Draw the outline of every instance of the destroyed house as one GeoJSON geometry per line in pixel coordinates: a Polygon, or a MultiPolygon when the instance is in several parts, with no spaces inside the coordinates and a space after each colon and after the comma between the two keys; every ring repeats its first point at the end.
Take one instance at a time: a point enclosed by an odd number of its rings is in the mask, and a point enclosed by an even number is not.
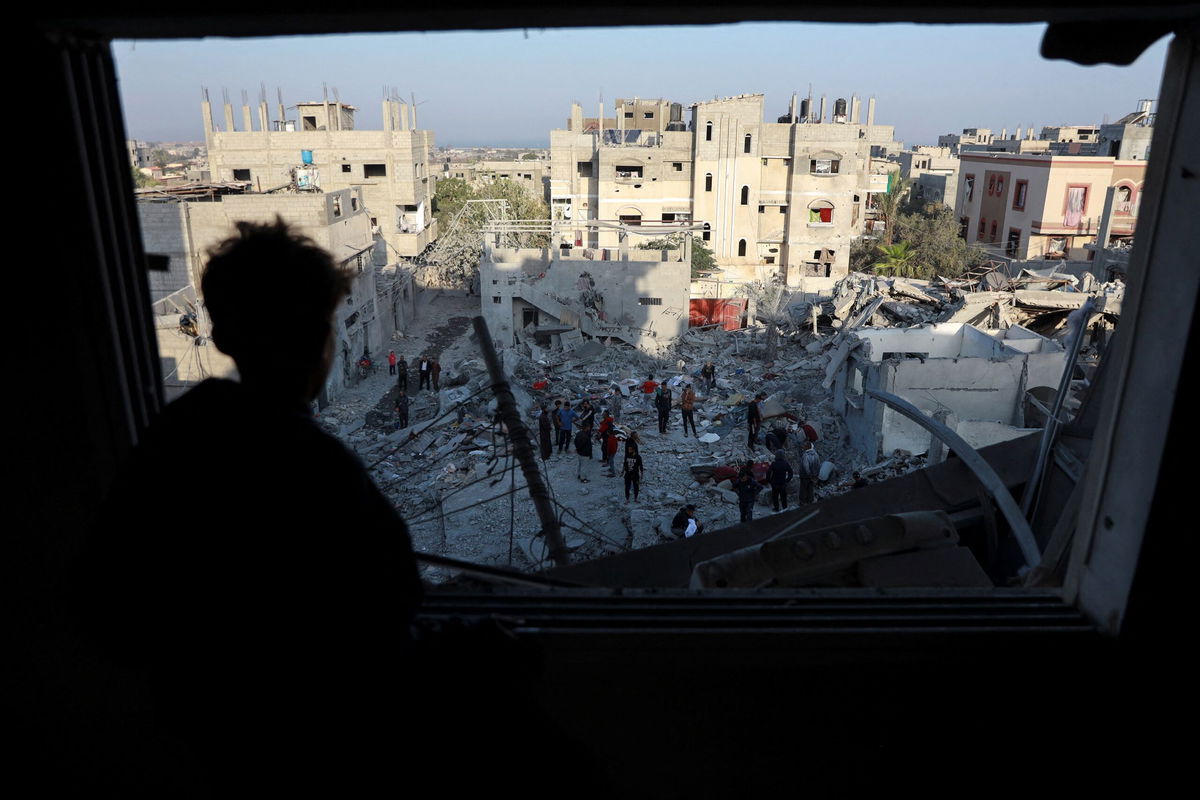
{"type": "Polygon", "coordinates": [[[1024,427],[1025,394],[1038,387],[1056,388],[1066,359],[1062,346],[1017,325],[991,335],[968,324],[945,323],[928,326],[888,329],[862,329],[852,334],[843,345],[847,354],[833,380],[834,406],[843,417],[852,444],[870,459],[899,450],[923,454],[931,447],[931,433],[865,392],[872,389],[897,395],[957,432],[974,446],[981,447],[1029,433],[1024,427]]]}
{"type": "MultiPolygon", "coordinates": [[[[792,592],[636,592],[543,585],[426,598],[416,623],[456,635],[441,683],[399,675],[392,685],[406,703],[433,697],[429,721],[454,720],[441,760],[410,755],[432,737],[408,736],[397,720],[427,721],[407,707],[402,717],[379,714],[373,702],[360,724],[379,736],[378,759],[319,759],[340,770],[350,795],[367,765],[387,767],[391,789],[433,778],[466,793],[510,788],[536,795],[733,797],[804,790],[837,796],[896,791],[959,795],[981,784],[1075,796],[1130,785],[1178,764],[1158,713],[1186,699],[1178,611],[1189,607],[1178,572],[1179,500],[1192,491],[1189,470],[1172,468],[1196,452],[1181,379],[1198,367],[1193,326],[1200,275],[1194,267],[1200,123],[1200,47],[1192,8],[1160,3],[1077,6],[1063,2],[980,7],[849,2],[835,6],[789,4],[760,9],[695,5],[687,14],[695,24],[754,18],[958,23],[1047,22],[1041,53],[1078,64],[1129,64],[1160,36],[1171,38],[1142,209],[1147,222],[1131,256],[1130,298],[1083,416],[1066,443],[1086,451],[1086,470],[1053,478],[1067,482],[1071,501],[1046,513],[1065,535],[1066,583],[1045,590],[792,592]]],[[[73,354],[71,370],[46,370],[44,347],[18,353],[43,389],[20,409],[18,508],[11,588],[17,597],[5,639],[17,665],[9,698],[15,737],[8,780],[64,795],[185,796],[199,764],[174,765],[147,745],[154,718],[142,677],[85,650],[62,612],[70,561],[120,462],[162,407],[143,247],[137,235],[112,40],[447,28],[463,24],[452,8],[355,2],[309,10],[267,1],[173,13],[141,1],[123,6],[44,6],[16,19],[25,75],[45,104],[44,134],[64,162],[59,213],[33,217],[33,240],[57,241],[69,226],[78,249],[56,294],[57,309],[77,324],[29,327],[48,334],[53,351],[73,354]]],[[[571,5],[538,9],[486,6],[472,12],[471,24],[483,27],[596,25],[595,10],[571,5]]],[[[256,777],[278,784],[307,780],[310,766],[293,759],[253,764],[256,777]]],[[[672,6],[639,7],[639,19],[666,26],[681,19],[672,6]]],[[[926,508],[944,508],[948,500],[930,490],[926,508]]],[[[37,292],[41,276],[26,270],[23,285],[37,292]]],[[[859,506],[846,519],[889,511],[859,506]]]]}
{"type": "Polygon", "coordinates": [[[688,329],[690,263],[680,258],[680,251],[628,249],[609,251],[486,247],[480,266],[481,311],[494,340],[504,346],[524,344],[536,362],[542,350],[553,348],[571,349],[585,337],[614,340],[652,352],[667,346],[688,329]]]}

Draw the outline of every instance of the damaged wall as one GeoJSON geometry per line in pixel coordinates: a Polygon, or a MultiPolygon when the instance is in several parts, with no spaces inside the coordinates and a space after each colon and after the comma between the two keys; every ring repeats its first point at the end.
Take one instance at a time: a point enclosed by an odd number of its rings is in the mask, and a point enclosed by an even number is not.
{"type": "Polygon", "coordinates": [[[850,444],[871,459],[898,449],[918,453],[928,450],[931,434],[864,393],[864,388],[894,393],[955,429],[969,430],[976,441],[986,445],[1012,437],[1008,429],[1024,425],[1022,410],[1025,392],[1037,386],[1057,387],[1065,357],[1061,346],[1020,327],[1013,334],[1013,346],[1007,345],[1007,330],[993,337],[971,326],[950,323],[918,328],[861,330],[850,337],[852,348],[833,381],[834,402],[846,423],[850,444]],[[1000,424],[1003,428],[972,424],[982,420],[1000,424]]]}
{"type": "Polygon", "coordinates": [[[569,326],[593,337],[611,336],[646,350],[655,351],[686,331],[688,324],[690,264],[669,258],[663,261],[659,251],[630,251],[654,256],[654,260],[598,261],[541,249],[487,248],[480,265],[481,311],[498,346],[512,346],[525,325],[524,308],[537,308],[539,326],[569,326]]]}

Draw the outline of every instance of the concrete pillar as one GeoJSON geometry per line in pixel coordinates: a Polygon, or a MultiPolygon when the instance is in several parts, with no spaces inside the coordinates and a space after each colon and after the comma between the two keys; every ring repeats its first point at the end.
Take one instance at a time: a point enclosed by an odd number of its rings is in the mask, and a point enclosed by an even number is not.
{"type": "Polygon", "coordinates": [[[244,128],[245,131],[249,131],[253,130],[252,122],[251,107],[247,104],[242,105],[242,112],[244,128]]]}
{"type": "Polygon", "coordinates": [[[385,131],[389,131],[393,130],[393,112],[392,105],[390,100],[386,99],[382,101],[382,112],[383,130],[385,131]]]}
{"type": "MultiPolygon", "coordinates": [[[[1096,238],[1096,245],[1100,248],[1106,247],[1111,234],[1113,219],[1113,211],[1115,200],[1116,187],[1111,186],[1107,188],[1104,206],[1096,238]]],[[[1103,280],[1106,258],[1103,249],[1098,249],[1095,258],[1094,273],[1103,280]]]]}
{"type": "Polygon", "coordinates": [[[269,109],[267,102],[264,100],[259,103],[259,122],[261,131],[266,132],[270,130],[269,109]]]}
{"type": "Polygon", "coordinates": [[[1004,140],[1008,139],[1008,135],[1007,128],[1002,128],[1000,139],[1004,140]]]}
{"type": "Polygon", "coordinates": [[[851,99],[849,113],[850,118],[849,120],[851,124],[858,124],[859,120],[860,106],[860,100],[855,94],[851,99]]]}
{"type": "Polygon", "coordinates": [[[826,98],[823,94],[820,99],[818,120],[816,121],[823,123],[825,120],[826,102],[826,98]]]}
{"type": "Polygon", "coordinates": [[[224,104],[224,117],[226,126],[226,130],[231,132],[235,130],[234,118],[232,105],[226,101],[224,104]]]}
{"type": "Polygon", "coordinates": [[[866,124],[869,126],[873,126],[875,117],[875,105],[876,101],[874,97],[868,99],[867,117],[866,124]]]}

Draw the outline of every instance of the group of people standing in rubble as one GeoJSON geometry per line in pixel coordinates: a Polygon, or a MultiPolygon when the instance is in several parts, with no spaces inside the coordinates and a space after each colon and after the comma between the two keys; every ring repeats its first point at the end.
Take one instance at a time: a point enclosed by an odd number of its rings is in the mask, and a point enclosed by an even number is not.
{"type": "MultiPolygon", "coordinates": [[[[396,430],[409,427],[409,411],[410,399],[408,395],[408,374],[409,364],[393,350],[388,355],[389,375],[397,376],[397,392],[394,407],[396,415],[396,430]]],[[[419,379],[418,390],[424,389],[436,392],[440,390],[440,380],[441,366],[438,360],[427,355],[422,355],[415,365],[419,379]]]]}

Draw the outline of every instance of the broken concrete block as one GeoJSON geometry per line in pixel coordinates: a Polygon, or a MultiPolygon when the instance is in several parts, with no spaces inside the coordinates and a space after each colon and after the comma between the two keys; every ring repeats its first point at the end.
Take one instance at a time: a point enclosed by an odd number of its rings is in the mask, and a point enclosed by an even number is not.
{"type": "Polygon", "coordinates": [[[707,433],[698,437],[698,441],[707,444],[711,444],[719,441],[721,437],[714,433],[707,433]]]}

